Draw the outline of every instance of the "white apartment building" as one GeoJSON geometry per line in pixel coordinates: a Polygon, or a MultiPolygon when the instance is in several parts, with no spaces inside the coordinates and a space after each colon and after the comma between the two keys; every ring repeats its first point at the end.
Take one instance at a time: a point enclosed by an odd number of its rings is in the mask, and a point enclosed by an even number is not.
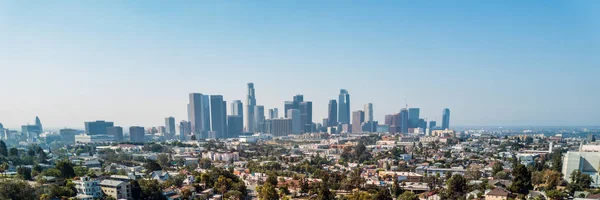
{"type": "Polygon", "coordinates": [[[77,194],[76,198],[78,199],[87,200],[91,200],[95,199],[100,198],[102,197],[102,193],[100,185],[98,181],[96,180],[91,179],[90,177],[86,176],[82,177],[78,180],[74,180],[73,182],[75,185],[75,189],[76,187],[77,194]]]}

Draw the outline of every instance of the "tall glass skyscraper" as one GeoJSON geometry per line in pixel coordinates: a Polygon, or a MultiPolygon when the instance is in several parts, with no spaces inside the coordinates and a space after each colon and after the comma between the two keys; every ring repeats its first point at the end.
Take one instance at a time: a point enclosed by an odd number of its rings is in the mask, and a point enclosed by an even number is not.
{"type": "Polygon", "coordinates": [[[261,105],[257,105],[254,109],[254,123],[255,121],[254,130],[256,132],[265,132],[264,126],[265,122],[264,108],[265,107],[261,105]]]}
{"type": "Polygon", "coordinates": [[[246,131],[251,132],[255,132],[254,127],[255,123],[254,116],[254,111],[256,104],[255,92],[254,85],[253,83],[248,83],[247,86],[247,99],[245,117],[245,126],[246,131]]]}
{"type": "Polygon", "coordinates": [[[373,117],[373,104],[371,103],[367,103],[369,104],[365,104],[364,109],[365,115],[364,113],[365,118],[364,122],[372,122],[374,120],[373,117]]]}
{"type": "Polygon", "coordinates": [[[450,110],[447,108],[446,107],[443,111],[442,128],[444,130],[449,128],[450,122],[450,110]]]}
{"type": "Polygon", "coordinates": [[[208,107],[208,95],[204,95],[200,93],[189,93],[188,114],[188,120],[191,124],[192,132],[195,133],[200,134],[206,131],[210,130],[210,115],[208,107]]]}
{"type": "Polygon", "coordinates": [[[231,105],[231,115],[240,116],[243,118],[243,104],[241,100],[234,100],[231,105]]]}
{"type": "Polygon", "coordinates": [[[210,98],[211,108],[212,128],[211,130],[216,133],[216,138],[224,138],[227,133],[226,110],[226,103],[223,99],[223,95],[211,95],[210,98]]]}
{"type": "Polygon", "coordinates": [[[408,111],[409,116],[408,121],[409,124],[408,125],[409,128],[418,128],[419,126],[419,121],[420,109],[418,108],[409,108],[408,111]]]}
{"type": "Polygon", "coordinates": [[[350,124],[350,96],[347,90],[341,88],[338,101],[339,108],[338,111],[338,117],[339,123],[346,124],[350,124]]]}
{"type": "Polygon", "coordinates": [[[408,123],[409,119],[409,113],[408,109],[404,108],[400,110],[400,119],[401,133],[408,133],[408,129],[409,127],[408,123]]]}
{"type": "Polygon", "coordinates": [[[173,117],[169,117],[165,118],[165,124],[166,134],[165,135],[167,139],[175,139],[174,137],[176,133],[176,129],[175,118],[173,117]]]}
{"type": "Polygon", "coordinates": [[[328,116],[328,122],[327,126],[337,126],[338,122],[337,117],[337,104],[336,100],[331,100],[329,101],[328,116]]]}

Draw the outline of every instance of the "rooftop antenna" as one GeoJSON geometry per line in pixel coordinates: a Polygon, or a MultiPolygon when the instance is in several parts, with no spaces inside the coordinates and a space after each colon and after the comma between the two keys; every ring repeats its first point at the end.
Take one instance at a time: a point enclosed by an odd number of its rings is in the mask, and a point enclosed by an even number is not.
{"type": "Polygon", "coordinates": [[[406,98],[405,99],[404,98],[405,102],[406,109],[408,109],[408,106],[406,98]]]}

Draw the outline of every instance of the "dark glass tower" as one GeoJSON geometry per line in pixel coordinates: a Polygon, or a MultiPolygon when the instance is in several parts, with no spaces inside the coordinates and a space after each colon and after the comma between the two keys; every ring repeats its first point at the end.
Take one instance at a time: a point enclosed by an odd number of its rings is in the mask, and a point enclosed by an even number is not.
{"type": "Polygon", "coordinates": [[[337,126],[338,122],[337,117],[338,113],[337,112],[337,105],[336,100],[331,100],[329,101],[328,116],[328,122],[327,126],[337,126]]]}
{"type": "Polygon", "coordinates": [[[216,132],[216,134],[215,134],[217,138],[224,138],[227,132],[226,111],[226,104],[224,100],[222,95],[211,95],[210,98],[210,103],[212,123],[212,131],[216,132]]]}
{"type": "Polygon", "coordinates": [[[338,111],[338,117],[339,123],[346,124],[350,124],[350,96],[347,90],[341,88],[338,101],[339,108],[338,111]]]}
{"type": "Polygon", "coordinates": [[[443,130],[448,129],[449,129],[450,125],[450,110],[447,108],[446,107],[443,111],[442,128],[443,130]]]}

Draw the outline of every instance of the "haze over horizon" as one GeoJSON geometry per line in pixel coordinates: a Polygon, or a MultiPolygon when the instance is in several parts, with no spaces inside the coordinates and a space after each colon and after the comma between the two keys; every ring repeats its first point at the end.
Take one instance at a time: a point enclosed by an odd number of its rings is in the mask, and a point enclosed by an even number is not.
{"type": "Polygon", "coordinates": [[[313,102],[313,122],[318,123],[326,117],[328,100],[338,98],[339,89],[347,89],[351,99],[351,111],[362,109],[365,103],[374,103],[374,119],[382,122],[386,114],[396,113],[405,106],[421,108],[421,118],[441,120],[442,108],[451,109],[451,126],[600,126],[600,58],[600,3],[595,1],[480,2],[474,1],[446,2],[382,2],[377,5],[358,2],[351,5],[344,1],[262,2],[209,2],[187,1],[164,5],[162,1],[42,2],[4,1],[0,3],[0,43],[4,48],[0,48],[0,121],[6,128],[19,128],[22,124],[33,123],[38,115],[45,127],[83,127],[83,121],[106,120],[121,126],[141,125],[146,127],[164,125],[164,117],[174,116],[176,121],[187,120],[188,93],[221,94],[227,102],[227,113],[233,100],[246,101],[246,82],[255,83],[257,104],[270,108],[279,108],[279,116],[283,116],[284,101],[292,100],[292,95],[303,94],[305,100],[313,102]]]}

